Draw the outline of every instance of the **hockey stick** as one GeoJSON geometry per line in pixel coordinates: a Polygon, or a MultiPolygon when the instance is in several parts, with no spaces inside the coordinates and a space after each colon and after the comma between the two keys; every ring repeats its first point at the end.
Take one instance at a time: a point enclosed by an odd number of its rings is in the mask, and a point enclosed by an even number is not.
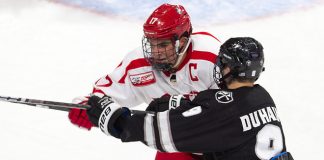
{"type": "MultiPolygon", "coordinates": [[[[52,101],[40,100],[34,99],[20,98],[16,97],[0,96],[0,101],[15,103],[28,105],[38,107],[49,109],[64,111],[68,112],[72,108],[84,109],[88,109],[92,107],[90,105],[86,105],[70,103],[60,102],[52,101]]],[[[146,113],[145,111],[133,110],[130,111],[133,113],[146,113]]]]}

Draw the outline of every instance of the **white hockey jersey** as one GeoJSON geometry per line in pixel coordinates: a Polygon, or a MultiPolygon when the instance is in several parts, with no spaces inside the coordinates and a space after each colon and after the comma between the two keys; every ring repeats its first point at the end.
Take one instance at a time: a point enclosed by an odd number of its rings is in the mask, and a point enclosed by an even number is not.
{"type": "Polygon", "coordinates": [[[200,32],[196,33],[193,33],[191,37],[192,41],[189,47],[185,58],[175,73],[171,73],[154,70],[147,60],[144,58],[142,49],[138,48],[127,54],[119,66],[111,73],[99,79],[94,85],[93,94],[100,96],[104,94],[110,96],[116,102],[122,106],[129,107],[137,106],[142,103],[150,103],[154,98],[158,98],[165,95],[177,95],[181,94],[192,98],[199,92],[208,89],[218,88],[213,79],[213,72],[214,64],[220,45],[220,41],[212,35],[206,32],[200,32]]]}

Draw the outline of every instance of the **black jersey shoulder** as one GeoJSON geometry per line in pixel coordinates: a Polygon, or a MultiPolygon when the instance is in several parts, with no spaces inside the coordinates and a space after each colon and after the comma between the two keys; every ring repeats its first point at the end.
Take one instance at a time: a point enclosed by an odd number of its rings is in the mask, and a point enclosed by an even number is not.
{"type": "Polygon", "coordinates": [[[235,106],[249,106],[253,107],[268,104],[274,106],[274,103],[271,97],[267,91],[261,86],[257,84],[252,87],[241,87],[237,89],[213,89],[207,90],[200,92],[192,102],[193,104],[208,107],[214,107],[235,106]]]}

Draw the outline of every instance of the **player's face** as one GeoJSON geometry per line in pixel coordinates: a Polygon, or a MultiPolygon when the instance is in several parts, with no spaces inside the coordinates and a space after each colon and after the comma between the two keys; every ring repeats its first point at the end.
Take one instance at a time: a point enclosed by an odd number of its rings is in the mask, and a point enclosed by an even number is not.
{"type": "Polygon", "coordinates": [[[175,47],[172,41],[170,40],[165,40],[155,39],[153,40],[149,40],[149,41],[151,48],[151,57],[154,59],[155,63],[166,64],[173,64],[176,62],[176,58],[177,56],[175,52],[175,47]]]}

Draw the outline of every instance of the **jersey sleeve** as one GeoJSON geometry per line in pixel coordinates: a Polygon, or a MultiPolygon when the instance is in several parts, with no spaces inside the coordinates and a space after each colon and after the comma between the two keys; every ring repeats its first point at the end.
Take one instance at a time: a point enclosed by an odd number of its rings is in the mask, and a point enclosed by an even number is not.
{"type": "MultiPolygon", "coordinates": [[[[218,120],[217,111],[209,107],[204,104],[190,103],[175,109],[172,109],[164,112],[141,114],[136,114],[132,115],[127,124],[123,128],[123,132],[121,138],[122,142],[137,141],[141,141],[148,146],[164,152],[191,152],[198,153],[205,152],[208,150],[219,151],[227,148],[222,140],[224,132],[224,122],[218,120]]],[[[224,120],[227,122],[226,117],[224,120]]]]}
{"type": "Polygon", "coordinates": [[[92,93],[98,96],[106,95],[112,97],[113,100],[119,104],[123,106],[136,106],[143,102],[141,102],[134,92],[134,87],[131,87],[133,86],[128,83],[130,83],[127,76],[129,64],[140,54],[138,49],[136,49],[128,54],[118,66],[118,67],[114,69],[111,73],[106,75],[102,77],[94,84],[92,93]]]}

